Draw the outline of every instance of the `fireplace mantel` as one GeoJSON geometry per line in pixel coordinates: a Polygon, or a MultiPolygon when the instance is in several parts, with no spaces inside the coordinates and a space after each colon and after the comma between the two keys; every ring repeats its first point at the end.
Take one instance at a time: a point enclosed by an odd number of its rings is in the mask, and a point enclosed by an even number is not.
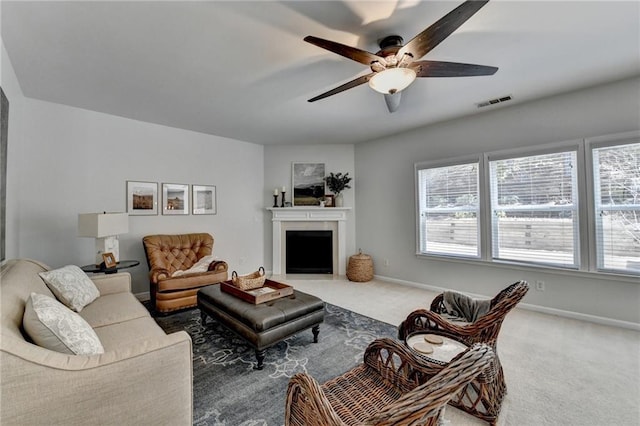
{"type": "Polygon", "coordinates": [[[288,227],[300,229],[300,225],[306,227],[303,229],[333,229],[337,234],[336,243],[334,247],[334,257],[337,261],[337,272],[334,268],[334,274],[346,275],[346,227],[347,215],[351,207],[311,207],[304,207],[267,208],[272,212],[273,246],[273,260],[272,271],[274,275],[280,275],[286,271],[285,258],[285,241],[284,234],[288,227]]]}

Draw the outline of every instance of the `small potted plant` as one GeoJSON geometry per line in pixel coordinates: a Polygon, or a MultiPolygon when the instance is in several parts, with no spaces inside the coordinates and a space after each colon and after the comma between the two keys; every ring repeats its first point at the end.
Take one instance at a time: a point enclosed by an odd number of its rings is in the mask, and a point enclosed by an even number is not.
{"type": "Polygon", "coordinates": [[[352,179],[347,171],[344,175],[341,173],[333,174],[335,173],[330,173],[330,175],[325,178],[325,180],[330,191],[335,194],[335,207],[343,207],[343,198],[341,192],[345,189],[350,189],[349,183],[350,183],[352,179]]]}

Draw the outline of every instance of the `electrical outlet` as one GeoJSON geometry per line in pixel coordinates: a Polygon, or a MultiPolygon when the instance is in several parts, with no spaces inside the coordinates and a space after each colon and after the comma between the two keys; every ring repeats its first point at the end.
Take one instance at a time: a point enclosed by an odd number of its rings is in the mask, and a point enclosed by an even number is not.
{"type": "Polygon", "coordinates": [[[388,259],[384,259],[383,261],[383,265],[386,267],[388,267],[390,263],[388,259]]]}
{"type": "Polygon", "coordinates": [[[545,291],[545,282],[543,281],[536,281],[536,290],[539,291],[545,291]]]}

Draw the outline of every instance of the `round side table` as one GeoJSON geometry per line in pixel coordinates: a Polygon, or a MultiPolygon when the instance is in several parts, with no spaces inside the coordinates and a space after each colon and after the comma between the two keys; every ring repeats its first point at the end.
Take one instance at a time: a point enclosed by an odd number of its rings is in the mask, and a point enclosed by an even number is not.
{"type": "Polygon", "coordinates": [[[468,346],[462,343],[448,337],[433,333],[421,332],[415,332],[406,337],[406,345],[415,353],[420,356],[425,358],[429,361],[441,365],[447,365],[455,356],[469,348],[468,346]],[[424,338],[428,336],[436,336],[443,340],[441,344],[436,344],[428,343],[424,338]],[[420,352],[418,344],[423,343],[427,343],[434,352],[429,353],[420,352]]]}
{"type": "MultiPolygon", "coordinates": [[[[500,385],[492,372],[486,377],[483,373],[463,389],[451,400],[449,404],[495,426],[500,410],[502,397],[496,387],[500,385]]],[[[431,330],[431,332],[423,331],[412,333],[404,340],[410,350],[419,357],[427,361],[429,365],[438,368],[444,368],[455,356],[468,349],[467,345],[431,330]],[[431,335],[443,339],[441,344],[429,344],[432,350],[431,354],[420,351],[421,344],[426,342],[425,337],[431,335]]]]}
{"type": "Polygon", "coordinates": [[[124,269],[133,267],[137,266],[141,263],[136,260],[123,260],[118,262],[115,267],[111,268],[105,268],[100,265],[91,264],[82,266],[81,268],[84,272],[89,273],[99,273],[112,274],[117,273],[120,269],[124,269]]]}

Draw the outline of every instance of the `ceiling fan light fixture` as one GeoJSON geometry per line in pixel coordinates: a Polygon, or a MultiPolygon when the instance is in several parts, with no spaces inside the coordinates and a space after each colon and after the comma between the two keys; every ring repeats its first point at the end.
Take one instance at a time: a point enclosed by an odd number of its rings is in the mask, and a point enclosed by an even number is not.
{"type": "Polygon", "coordinates": [[[416,79],[417,75],[413,69],[407,68],[389,68],[373,75],[369,81],[369,86],[376,91],[383,94],[393,94],[402,91],[412,83],[416,79]]]}

